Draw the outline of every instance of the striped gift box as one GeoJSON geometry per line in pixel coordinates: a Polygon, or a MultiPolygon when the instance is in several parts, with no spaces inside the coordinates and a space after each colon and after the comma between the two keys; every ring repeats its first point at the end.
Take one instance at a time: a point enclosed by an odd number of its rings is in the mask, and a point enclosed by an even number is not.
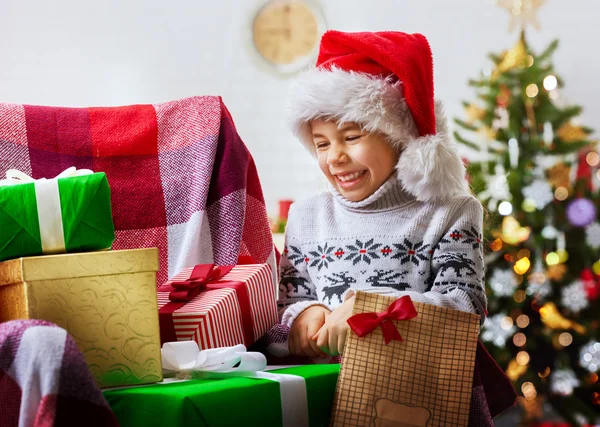
{"type": "MultiPolygon", "coordinates": [[[[271,267],[267,264],[236,265],[214,285],[210,284],[194,298],[171,314],[177,341],[195,340],[201,349],[205,349],[242,344],[249,346],[265,334],[278,321],[276,298],[272,284],[272,278],[271,267]],[[250,319],[244,318],[242,306],[235,289],[227,287],[225,282],[238,283],[243,283],[248,295],[250,319]],[[248,342],[243,331],[252,323],[252,341],[248,342]]],[[[171,283],[184,281],[190,278],[193,268],[187,268],[160,287],[157,292],[159,310],[169,303],[169,291],[161,291],[161,289],[170,288],[171,283]]]]}

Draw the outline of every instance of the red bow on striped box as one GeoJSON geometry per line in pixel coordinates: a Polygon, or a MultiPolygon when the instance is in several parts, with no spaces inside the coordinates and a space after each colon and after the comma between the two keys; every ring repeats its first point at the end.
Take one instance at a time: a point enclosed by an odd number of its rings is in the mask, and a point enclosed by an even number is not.
{"type": "Polygon", "coordinates": [[[231,346],[239,344],[249,346],[266,333],[278,321],[275,290],[272,281],[271,267],[267,264],[258,264],[216,267],[211,263],[186,269],[169,281],[158,288],[158,297],[161,343],[176,341],[194,340],[203,349],[231,346]]]}

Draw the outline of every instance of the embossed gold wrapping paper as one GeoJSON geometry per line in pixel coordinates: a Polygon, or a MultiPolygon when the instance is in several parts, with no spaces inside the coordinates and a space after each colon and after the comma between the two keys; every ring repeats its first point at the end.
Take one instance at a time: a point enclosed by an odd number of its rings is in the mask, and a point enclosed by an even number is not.
{"type": "Polygon", "coordinates": [[[156,288],[156,272],[158,268],[158,257],[157,248],[132,250],[97,252],[21,258],[0,263],[0,322],[17,319],[44,319],[65,328],[77,343],[99,385],[103,387],[150,383],[162,380],[162,374],[156,288]]]}

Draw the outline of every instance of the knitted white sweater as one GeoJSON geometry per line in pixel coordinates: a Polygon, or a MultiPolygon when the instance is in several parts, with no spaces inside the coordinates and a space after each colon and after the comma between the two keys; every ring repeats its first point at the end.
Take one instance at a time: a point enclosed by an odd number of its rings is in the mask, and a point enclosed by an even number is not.
{"type": "Polygon", "coordinates": [[[485,316],[487,303],[484,286],[484,270],[482,236],[483,210],[477,199],[467,195],[445,201],[419,202],[404,190],[394,174],[371,197],[359,202],[350,202],[333,189],[302,202],[293,204],[289,213],[285,240],[285,247],[280,266],[279,304],[282,323],[290,326],[302,311],[312,305],[321,305],[333,310],[343,302],[345,295],[350,289],[396,296],[408,295],[415,301],[449,307],[480,314],[482,323],[485,316]]]}

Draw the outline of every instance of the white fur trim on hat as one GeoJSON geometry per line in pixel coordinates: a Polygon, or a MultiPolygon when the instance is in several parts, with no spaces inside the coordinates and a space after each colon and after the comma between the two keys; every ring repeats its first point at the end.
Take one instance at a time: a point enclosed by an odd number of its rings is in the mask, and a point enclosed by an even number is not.
{"type": "Polygon", "coordinates": [[[441,102],[436,100],[435,109],[437,134],[420,137],[418,130],[403,96],[402,83],[392,79],[333,68],[329,70],[315,68],[300,75],[292,88],[287,110],[291,129],[311,154],[316,155],[310,124],[314,119],[329,119],[341,124],[349,122],[359,123],[366,131],[382,133],[401,154],[397,165],[398,177],[406,191],[422,201],[452,197],[469,191],[465,176],[465,167],[456,149],[456,144],[448,133],[447,123],[441,102]]]}
{"type": "Polygon", "coordinates": [[[395,147],[400,148],[409,140],[418,136],[417,127],[404,100],[401,83],[363,73],[349,72],[334,68],[327,70],[315,68],[302,74],[296,81],[291,91],[287,114],[290,119],[290,126],[293,132],[314,156],[315,150],[309,121],[317,119],[331,119],[340,124],[351,122],[357,123],[369,132],[379,132],[385,135],[395,147]]]}
{"type": "Polygon", "coordinates": [[[419,200],[424,201],[449,198],[464,194],[469,194],[469,188],[466,178],[466,170],[463,162],[458,153],[455,142],[449,133],[446,116],[441,101],[435,100],[436,134],[417,138],[409,141],[400,156],[397,166],[397,174],[405,189],[412,194],[419,200]]]}

